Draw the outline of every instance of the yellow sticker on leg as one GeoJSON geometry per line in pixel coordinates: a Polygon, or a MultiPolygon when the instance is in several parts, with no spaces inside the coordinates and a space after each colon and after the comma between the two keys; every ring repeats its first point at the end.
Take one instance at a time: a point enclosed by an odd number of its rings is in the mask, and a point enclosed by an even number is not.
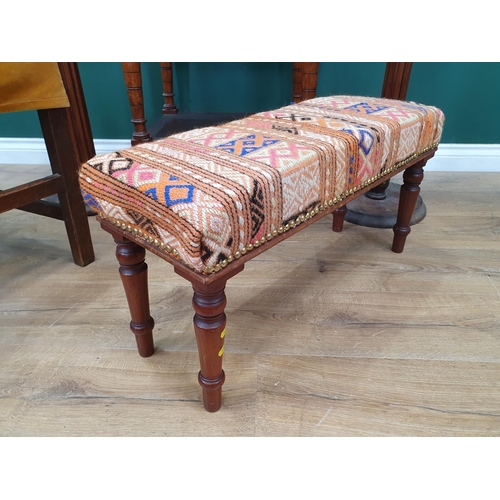
{"type": "Polygon", "coordinates": [[[223,328],[225,329],[221,332],[220,337],[220,338],[224,338],[226,333],[226,328],[223,328]]]}
{"type": "Polygon", "coordinates": [[[223,355],[224,351],[224,345],[220,350],[218,354],[219,357],[223,355]]]}

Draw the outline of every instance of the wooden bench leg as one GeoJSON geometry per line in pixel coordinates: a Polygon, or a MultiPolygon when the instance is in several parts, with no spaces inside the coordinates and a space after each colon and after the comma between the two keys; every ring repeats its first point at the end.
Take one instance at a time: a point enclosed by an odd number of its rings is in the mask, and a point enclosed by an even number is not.
{"type": "Polygon", "coordinates": [[[220,409],[222,398],[222,386],[226,377],[222,368],[222,360],[224,349],[224,341],[226,329],[226,317],[225,313],[226,297],[224,292],[227,281],[245,268],[243,263],[217,279],[208,283],[201,281],[185,268],[174,265],[174,271],[178,274],[191,282],[194,292],[192,304],[195,312],[193,320],[197,343],[201,369],[198,375],[198,379],[202,389],[204,408],[210,412],[215,412],[220,409]]]}
{"type": "Polygon", "coordinates": [[[145,262],[145,249],[120,234],[114,233],[113,235],[116,245],[116,256],[120,266],[119,271],[125,291],[131,315],[130,329],[134,333],[136,340],[139,353],[142,357],[150,357],[154,352],[154,344],[152,332],[154,327],[154,321],[150,314],[147,277],[147,265],[145,262]]]}
{"type": "Polygon", "coordinates": [[[193,306],[195,311],[194,326],[198,348],[201,369],[197,378],[202,388],[204,408],[211,413],[217,411],[221,408],[221,389],[225,379],[225,375],[222,366],[222,361],[226,323],[226,316],[224,312],[226,304],[226,297],[224,291],[226,280],[219,280],[206,287],[193,282],[194,295],[193,300],[193,306]]]}
{"type": "Polygon", "coordinates": [[[347,213],[347,208],[344,204],[344,206],[338,208],[333,211],[333,217],[332,230],[335,232],[341,232],[343,228],[345,214],[347,213]]]}
{"type": "Polygon", "coordinates": [[[423,167],[427,161],[422,161],[408,168],[404,171],[403,178],[404,183],[401,187],[398,212],[395,226],[393,227],[394,235],[392,251],[399,254],[403,251],[406,239],[411,230],[410,225],[411,219],[413,214],[420,190],[420,184],[424,178],[423,167]]]}

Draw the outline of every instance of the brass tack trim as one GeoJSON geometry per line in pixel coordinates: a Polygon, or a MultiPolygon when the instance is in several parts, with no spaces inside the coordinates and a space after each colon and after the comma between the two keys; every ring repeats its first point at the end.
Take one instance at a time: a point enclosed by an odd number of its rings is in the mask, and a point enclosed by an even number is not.
{"type": "MultiPolygon", "coordinates": [[[[271,240],[277,236],[286,232],[328,208],[340,202],[361,189],[365,188],[375,181],[400,168],[426,152],[437,147],[439,143],[434,143],[418,152],[366,180],[359,185],[349,189],[341,194],[330,199],[312,209],[308,212],[299,216],[294,220],[274,230],[253,243],[246,246],[235,252],[234,256],[230,255],[224,260],[214,266],[207,266],[203,269],[203,273],[207,274],[211,274],[219,271],[235,260],[239,259],[248,252],[271,240]]],[[[99,214],[100,218],[110,221],[110,223],[156,246],[172,254],[176,257],[179,257],[179,252],[167,244],[163,243],[140,230],[104,214],[99,214]]]]}
{"type": "MultiPolygon", "coordinates": [[[[247,251],[251,251],[255,247],[260,246],[265,240],[269,241],[276,236],[284,233],[295,227],[305,220],[313,217],[327,208],[339,203],[347,197],[364,188],[388,174],[398,169],[424,153],[438,146],[436,143],[407,158],[378,174],[373,176],[359,186],[355,186],[335,197],[316,207],[309,212],[301,215],[295,220],[273,231],[265,237],[261,238],[260,242],[258,241],[243,248],[240,252],[236,252],[234,257],[237,259],[246,254],[247,251]]],[[[220,265],[213,268],[206,268],[206,272],[210,273],[220,271],[220,265]]],[[[227,262],[230,262],[229,257],[227,262]]]]}

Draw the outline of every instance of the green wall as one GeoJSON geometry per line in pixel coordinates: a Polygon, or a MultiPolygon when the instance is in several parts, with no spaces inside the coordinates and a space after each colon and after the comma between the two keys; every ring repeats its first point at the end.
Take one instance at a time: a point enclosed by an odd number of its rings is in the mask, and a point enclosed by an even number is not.
{"type": "MultiPolygon", "coordinates": [[[[500,128],[496,120],[500,113],[500,63],[414,63],[407,99],[440,107],[445,112],[446,120],[442,143],[455,143],[500,144],[500,128]]],[[[255,112],[279,107],[290,102],[292,87],[292,63],[174,63],[174,88],[176,104],[181,110],[206,112],[211,111],[255,112]]],[[[105,139],[129,139],[132,133],[128,103],[120,63],[87,63],[79,65],[94,137],[105,139]]],[[[318,96],[341,94],[380,95],[385,67],[384,63],[325,63],[320,64],[317,92],[318,96]]],[[[159,65],[155,63],[142,63],[146,115],[150,125],[160,116],[163,100],[159,65]]],[[[42,137],[36,112],[0,114],[0,137],[42,137]]]]}

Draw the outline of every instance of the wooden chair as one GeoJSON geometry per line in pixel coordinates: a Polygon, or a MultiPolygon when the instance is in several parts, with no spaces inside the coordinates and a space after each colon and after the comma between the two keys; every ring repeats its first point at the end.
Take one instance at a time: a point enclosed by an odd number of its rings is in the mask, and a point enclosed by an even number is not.
{"type": "Polygon", "coordinates": [[[96,155],[77,63],[0,63],[3,67],[0,72],[9,76],[9,81],[5,83],[6,91],[0,95],[0,111],[20,111],[30,109],[37,109],[38,114],[53,174],[0,192],[0,213],[14,209],[18,209],[57,219],[64,221],[74,262],[80,266],[85,266],[94,261],[94,253],[88,221],[88,216],[78,182],[78,171],[81,164],[96,155]],[[12,102],[7,102],[8,93],[15,88],[12,102]],[[26,95],[17,90],[27,86],[26,95]],[[51,83],[44,88],[45,79],[50,79],[51,83]],[[58,84],[62,86],[60,90],[53,90],[58,84]],[[56,202],[50,199],[57,194],[56,202]]]}
{"type": "MultiPolygon", "coordinates": [[[[81,188],[97,213],[101,227],[112,235],[116,243],[116,253],[131,315],[130,329],[134,333],[140,355],[146,357],[154,353],[153,331],[154,321],[150,314],[145,256],[147,250],[172,264],[175,272],[189,281],[193,288],[194,325],[201,365],[198,377],[206,410],[213,412],[221,407],[221,389],[225,379],[222,363],[226,325],[224,289],[228,280],[243,270],[245,263],[323,217],[333,214],[333,231],[341,231],[347,203],[386,182],[400,171],[404,173],[392,247],[393,252],[402,253],[410,228],[410,222],[423,178],[423,167],[436,151],[441,136],[444,116],[436,107],[370,97],[334,96],[303,100],[314,87],[315,69],[298,62],[293,75],[294,98],[300,103],[246,117],[223,125],[184,132],[153,142],[146,129],[139,81],[126,76],[133,112],[137,146],[95,157],[82,166],[80,177],[81,188]]],[[[172,113],[173,97],[170,91],[166,93],[172,113]]],[[[136,66],[131,74],[139,75],[136,66]]]]}

